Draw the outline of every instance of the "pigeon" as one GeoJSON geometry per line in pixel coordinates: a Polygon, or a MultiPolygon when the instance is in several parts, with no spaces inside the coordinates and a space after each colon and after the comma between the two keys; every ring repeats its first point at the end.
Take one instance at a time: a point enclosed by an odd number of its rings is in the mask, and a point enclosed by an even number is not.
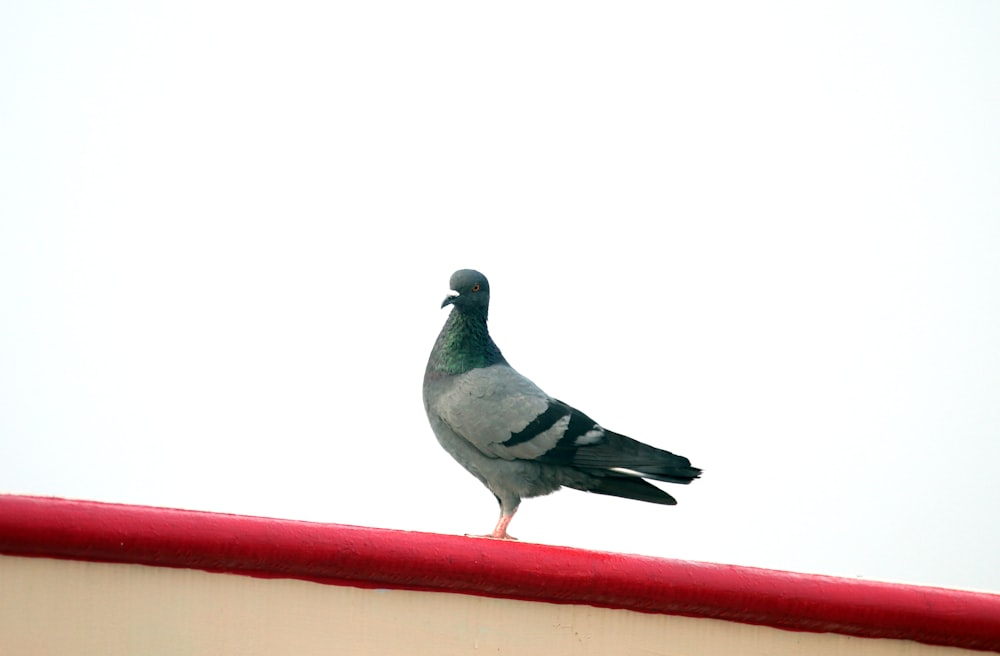
{"type": "Polygon", "coordinates": [[[549,395],[510,366],[489,334],[487,323],[491,287],[486,277],[478,271],[463,268],[450,277],[451,292],[440,307],[453,306],[430,354],[423,382],[423,399],[430,426],[442,447],[495,495],[500,507],[500,517],[492,533],[483,537],[513,540],[507,529],[522,499],[549,494],[563,487],[666,505],[676,505],[674,497],[645,479],[686,485],[700,476],[702,470],[691,466],[689,459],[648,445],[600,426],[584,413],[549,395]]]}

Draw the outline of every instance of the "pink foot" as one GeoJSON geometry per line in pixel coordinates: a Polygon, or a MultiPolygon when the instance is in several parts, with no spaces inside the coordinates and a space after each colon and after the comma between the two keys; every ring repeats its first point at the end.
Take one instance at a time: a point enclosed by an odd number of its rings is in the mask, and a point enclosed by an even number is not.
{"type": "Polygon", "coordinates": [[[501,516],[496,526],[491,534],[481,535],[471,535],[467,534],[468,537],[476,537],[505,540],[512,540],[516,541],[518,539],[508,534],[506,529],[512,519],[512,515],[510,516],[501,515],[501,516]]]}
{"type": "Polygon", "coordinates": [[[501,534],[492,533],[490,534],[466,534],[466,537],[481,538],[491,539],[506,540],[519,541],[516,537],[510,535],[505,532],[501,534]]]}

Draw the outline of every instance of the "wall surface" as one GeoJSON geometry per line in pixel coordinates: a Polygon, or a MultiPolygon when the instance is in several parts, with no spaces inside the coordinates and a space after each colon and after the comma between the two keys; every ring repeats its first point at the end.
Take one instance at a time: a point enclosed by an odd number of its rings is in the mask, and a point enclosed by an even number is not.
{"type": "Polygon", "coordinates": [[[453,654],[584,655],[631,654],[675,656],[809,654],[813,656],[927,656],[983,653],[951,647],[931,646],[910,641],[791,631],[734,622],[577,605],[524,601],[454,593],[353,587],[282,578],[264,578],[181,568],[0,555],[0,654],[43,656],[238,656],[361,654],[449,655],[453,654]]]}
{"type": "Polygon", "coordinates": [[[486,653],[551,654],[629,653],[644,654],[926,654],[976,650],[1000,652],[1000,595],[622,554],[456,536],[52,498],[0,495],[0,655],[210,654],[457,653],[486,649],[486,653]]]}

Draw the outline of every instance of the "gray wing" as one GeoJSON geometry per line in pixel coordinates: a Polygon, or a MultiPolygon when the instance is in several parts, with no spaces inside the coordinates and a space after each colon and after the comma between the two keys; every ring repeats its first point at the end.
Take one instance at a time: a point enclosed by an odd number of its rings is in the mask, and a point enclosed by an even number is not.
{"type": "Polygon", "coordinates": [[[539,426],[538,418],[554,414],[550,410],[554,401],[531,381],[506,365],[496,365],[474,369],[454,378],[448,387],[435,401],[433,409],[452,431],[469,442],[486,455],[507,460],[522,459],[531,460],[536,459],[553,449],[564,435],[570,419],[569,413],[564,410],[545,426],[539,426]]]}
{"type": "MultiPolygon", "coordinates": [[[[687,458],[645,444],[603,428],[585,414],[547,395],[531,381],[505,364],[471,370],[452,379],[451,383],[437,398],[433,410],[452,431],[487,456],[509,460],[521,459],[559,466],[567,466],[605,476],[651,478],[662,481],[685,484],[698,477],[700,470],[691,466],[687,458]]],[[[613,492],[622,496],[635,495],[613,492]]]]}

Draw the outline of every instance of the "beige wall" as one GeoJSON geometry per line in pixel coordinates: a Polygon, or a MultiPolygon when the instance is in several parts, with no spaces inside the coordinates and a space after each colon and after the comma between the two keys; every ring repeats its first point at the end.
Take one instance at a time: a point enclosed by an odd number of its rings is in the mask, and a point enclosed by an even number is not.
{"type": "Polygon", "coordinates": [[[282,579],[264,579],[191,570],[20,557],[0,556],[0,654],[15,656],[226,656],[352,654],[393,654],[446,656],[450,654],[587,655],[631,654],[757,656],[785,654],[881,656],[886,655],[927,656],[983,653],[909,642],[794,632],[714,620],[687,618],[581,606],[526,602],[444,593],[361,589],[282,579]]]}

